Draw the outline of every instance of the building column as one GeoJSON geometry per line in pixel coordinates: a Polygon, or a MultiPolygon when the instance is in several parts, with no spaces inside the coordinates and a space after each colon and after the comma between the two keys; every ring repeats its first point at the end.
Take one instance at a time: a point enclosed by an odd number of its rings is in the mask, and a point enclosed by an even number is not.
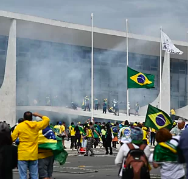
{"type": "Polygon", "coordinates": [[[13,19],[10,25],[9,34],[8,44],[7,53],[6,59],[5,70],[4,78],[2,86],[0,89],[0,121],[5,121],[12,126],[15,125],[16,121],[16,21],[17,20],[13,19]]]}
{"type": "Polygon", "coordinates": [[[163,66],[162,75],[162,89],[161,94],[162,92],[161,105],[161,109],[167,113],[168,114],[170,114],[170,54],[166,52],[165,51],[164,58],[163,66]]]}

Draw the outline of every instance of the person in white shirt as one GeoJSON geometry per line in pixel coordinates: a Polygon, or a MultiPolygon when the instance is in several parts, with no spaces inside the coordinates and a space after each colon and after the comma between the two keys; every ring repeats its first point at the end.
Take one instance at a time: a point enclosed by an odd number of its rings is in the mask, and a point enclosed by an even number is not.
{"type": "MultiPolygon", "coordinates": [[[[138,127],[134,127],[136,128],[131,128],[131,138],[132,142],[131,142],[135,148],[135,149],[140,148],[138,147],[142,144],[143,134],[142,129],[138,127]]],[[[125,161],[128,153],[129,153],[130,150],[127,144],[128,143],[124,143],[121,147],[117,155],[115,160],[115,164],[117,165],[121,164],[123,168],[123,166],[125,161]]],[[[144,152],[147,158],[149,158],[150,154],[150,149],[148,145],[147,145],[144,150],[144,152]]],[[[121,168],[119,175],[120,176],[122,176],[122,170],[121,168]]]]}
{"type": "Polygon", "coordinates": [[[118,137],[119,140],[121,145],[123,145],[125,143],[130,143],[131,141],[131,136],[130,138],[131,134],[131,131],[129,126],[129,122],[126,120],[123,127],[119,130],[118,137]]]}

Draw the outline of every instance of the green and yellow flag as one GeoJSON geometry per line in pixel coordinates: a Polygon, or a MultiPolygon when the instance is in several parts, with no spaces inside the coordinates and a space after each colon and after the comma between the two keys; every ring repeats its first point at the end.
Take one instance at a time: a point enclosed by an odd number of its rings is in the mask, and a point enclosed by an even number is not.
{"type": "Polygon", "coordinates": [[[38,148],[41,149],[51,150],[52,151],[54,155],[54,159],[59,162],[60,165],[63,165],[66,161],[68,154],[64,149],[62,143],[62,139],[56,136],[55,135],[50,127],[51,126],[49,126],[44,129],[40,131],[39,130],[38,144],[38,148]]]}
{"type": "Polygon", "coordinates": [[[129,67],[127,67],[127,73],[128,75],[127,80],[128,88],[154,88],[154,84],[155,76],[150,74],[145,74],[134,70],[129,67]]]}
{"type": "Polygon", "coordinates": [[[145,125],[146,127],[150,127],[155,129],[158,130],[162,128],[166,128],[171,129],[173,124],[173,122],[169,116],[163,111],[149,104],[148,107],[148,108],[145,121],[145,125]]]}

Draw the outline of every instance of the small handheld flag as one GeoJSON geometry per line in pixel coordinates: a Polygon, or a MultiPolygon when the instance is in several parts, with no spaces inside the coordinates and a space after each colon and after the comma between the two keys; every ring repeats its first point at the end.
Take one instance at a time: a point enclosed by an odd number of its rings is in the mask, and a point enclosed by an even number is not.
{"type": "Polygon", "coordinates": [[[162,128],[166,128],[171,129],[173,124],[173,122],[169,116],[163,111],[149,104],[148,107],[148,108],[145,121],[145,125],[146,127],[150,127],[155,129],[158,130],[162,128]]]}
{"type": "Polygon", "coordinates": [[[128,88],[154,88],[154,82],[155,76],[150,74],[145,74],[134,70],[129,67],[127,67],[128,72],[127,75],[128,73],[127,80],[128,84],[128,88]]]}

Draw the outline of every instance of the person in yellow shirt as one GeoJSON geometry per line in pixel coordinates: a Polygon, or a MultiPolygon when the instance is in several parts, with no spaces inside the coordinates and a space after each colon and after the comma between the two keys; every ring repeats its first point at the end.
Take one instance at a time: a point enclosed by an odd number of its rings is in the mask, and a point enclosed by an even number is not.
{"type": "Polygon", "coordinates": [[[20,178],[20,179],[24,179],[27,178],[27,169],[29,169],[30,177],[34,179],[38,178],[38,135],[39,131],[45,128],[49,125],[50,120],[47,116],[43,116],[37,113],[32,113],[28,111],[24,113],[24,121],[21,123],[17,125],[11,136],[12,136],[12,141],[15,141],[18,137],[19,139],[18,152],[18,167],[20,178]],[[36,121],[32,121],[33,116],[42,118],[42,121],[38,122],[36,121]]]}
{"type": "Polygon", "coordinates": [[[147,133],[148,135],[147,127],[142,127],[143,135],[143,143],[147,145],[148,144],[147,133]]]}
{"type": "Polygon", "coordinates": [[[59,136],[60,134],[60,122],[56,122],[58,123],[54,126],[55,134],[55,135],[59,136]]]}
{"type": "Polygon", "coordinates": [[[89,129],[91,128],[87,126],[85,127],[86,135],[85,137],[87,138],[86,153],[84,156],[88,156],[88,153],[90,150],[91,154],[90,156],[94,156],[93,149],[92,150],[93,142],[93,138],[94,138],[93,134],[92,129],[89,129]]]}
{"type": "Polygon", "coordinates": [[[175,117],[176,113],[174,109],[171,109],[170,114],[171,114],[171,118],[174,122],[175,121],[175,117]]]}
{"type": "Polygon", "coordinates": [[[64,147],[64,149],[66,149],[64,140],[67,135],[66,132],[65,122],[64,121],[60,127],[60,136],[62,139],[62,143],[64,147]]]}
{"type": "Polygon", "coordinates": [[[71,137],[71,144],[70,148],[73,149],[75,146],[75,149],[77,149],[76,146],[75,133],[76,133],[75,128],[75,126],[73,122],[72,122],[70,127],[69,125],[69,129],[71,137]]]}

